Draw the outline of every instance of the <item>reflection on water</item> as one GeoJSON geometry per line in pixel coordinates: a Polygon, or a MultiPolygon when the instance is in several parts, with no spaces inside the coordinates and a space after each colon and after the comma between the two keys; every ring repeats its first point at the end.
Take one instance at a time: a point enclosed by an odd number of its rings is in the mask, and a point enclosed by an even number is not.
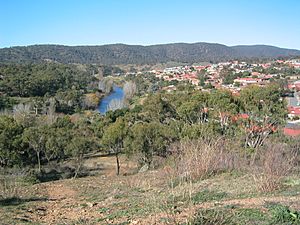
{"type": "Polygon", "coordinates": [[[103,98],[100,102],[99,107],[98,105],[98,110],[101,114],[105,114],[107,112],[107,108],[110,102],[115,99],[122,99],[124,96],[124,92],[122,88],[117,86],[114,86],[113,89],[113,91],[108,95],[103,98]]]}

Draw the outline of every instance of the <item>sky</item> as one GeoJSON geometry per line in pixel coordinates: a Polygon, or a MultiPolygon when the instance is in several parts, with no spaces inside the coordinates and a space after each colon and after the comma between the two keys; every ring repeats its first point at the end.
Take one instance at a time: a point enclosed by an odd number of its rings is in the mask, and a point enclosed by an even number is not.
{"type": "Polygon", "coordinates": [[[245,44],[265,44],[288,48],[300,49],[300,0],[295,0],[0,0],[0,48],[7,47],[40,44],[87,45],[97,45],[119,43],[145,45],[182,42],[192,43],[199,42],[222,43],[230,46],[245,44]]]}

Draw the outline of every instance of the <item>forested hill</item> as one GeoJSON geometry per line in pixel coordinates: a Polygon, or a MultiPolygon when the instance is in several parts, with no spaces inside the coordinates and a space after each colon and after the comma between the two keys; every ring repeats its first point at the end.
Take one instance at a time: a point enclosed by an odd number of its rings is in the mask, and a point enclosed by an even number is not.
{"type": "Polygon", "coordinates": [[[258,58],[273,58],[295,56],[300,56],[300,50],[285,49],[271,46],[262,45],[244,46],[235,46],[231,47],[219,44],[205,43],[201,42],[192,44],[182,43],[154,45],[149,46],[133,45],[117,44],[97,46],[74,46],[52,45],[35,45],[24,47],[18,47],[4,48],[0,49],[0,62],[37,62],[50,60],[62,63],[94,63],[107,65],[120,64],[151,64],[169,62],[171,61],[188,63],[208,61],[223,61],[231,59],[258,58]]]}

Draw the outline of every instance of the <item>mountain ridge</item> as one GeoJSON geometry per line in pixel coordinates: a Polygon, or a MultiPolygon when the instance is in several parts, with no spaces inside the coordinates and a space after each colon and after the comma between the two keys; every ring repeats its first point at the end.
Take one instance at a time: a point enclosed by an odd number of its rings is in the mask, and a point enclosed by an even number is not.
{"type": "Polygon", "coordinates": [[[289,49],[268,45],[245,45],[227,46],[222,44],[202,42],[190,43],[185,43],[175,43],[151,45],[130,45],[121,43],[102,45],[82,45],[74,46],[51,44],[44,44],[24,46],[17,46],[5,48],[0,48],[0,62],[9,63],[9,62],[22,63],[32,63],[50,60],[62,63],[78,63],[87,64],[91,63],[107,65],[126,64],[146,64],[165,63],[170,61],[191,63],[209,61],[223,61],[237,59],[264,58],[272,58],[300,56],[300,50],[294,49],[289,49]]]}

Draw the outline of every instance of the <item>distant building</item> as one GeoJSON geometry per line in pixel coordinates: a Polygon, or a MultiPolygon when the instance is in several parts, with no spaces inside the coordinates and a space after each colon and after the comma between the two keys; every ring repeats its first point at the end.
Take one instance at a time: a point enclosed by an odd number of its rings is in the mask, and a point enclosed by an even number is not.
{"type": "Polygon", "coordinates": [[[290,106],[288,108],[288,115],[290,118],[299,117],[300,117],[300,107],[290,106]]]}
{"type": "Polygon", "coordinates": [[[259,84],[264,80],[260,78],[255,78],[247,77],[245,78],[238,78],[234,80],[234,83],[240,83],[242,85],[257,84],[259,84]]]}
{"type": "Polygon", "coordinates": [[[288,123],[285,127],[283,131],[285,135],[290,136],[300,136],[300,125],[299,123],[295,124],[291,123],[288,123]]]}

